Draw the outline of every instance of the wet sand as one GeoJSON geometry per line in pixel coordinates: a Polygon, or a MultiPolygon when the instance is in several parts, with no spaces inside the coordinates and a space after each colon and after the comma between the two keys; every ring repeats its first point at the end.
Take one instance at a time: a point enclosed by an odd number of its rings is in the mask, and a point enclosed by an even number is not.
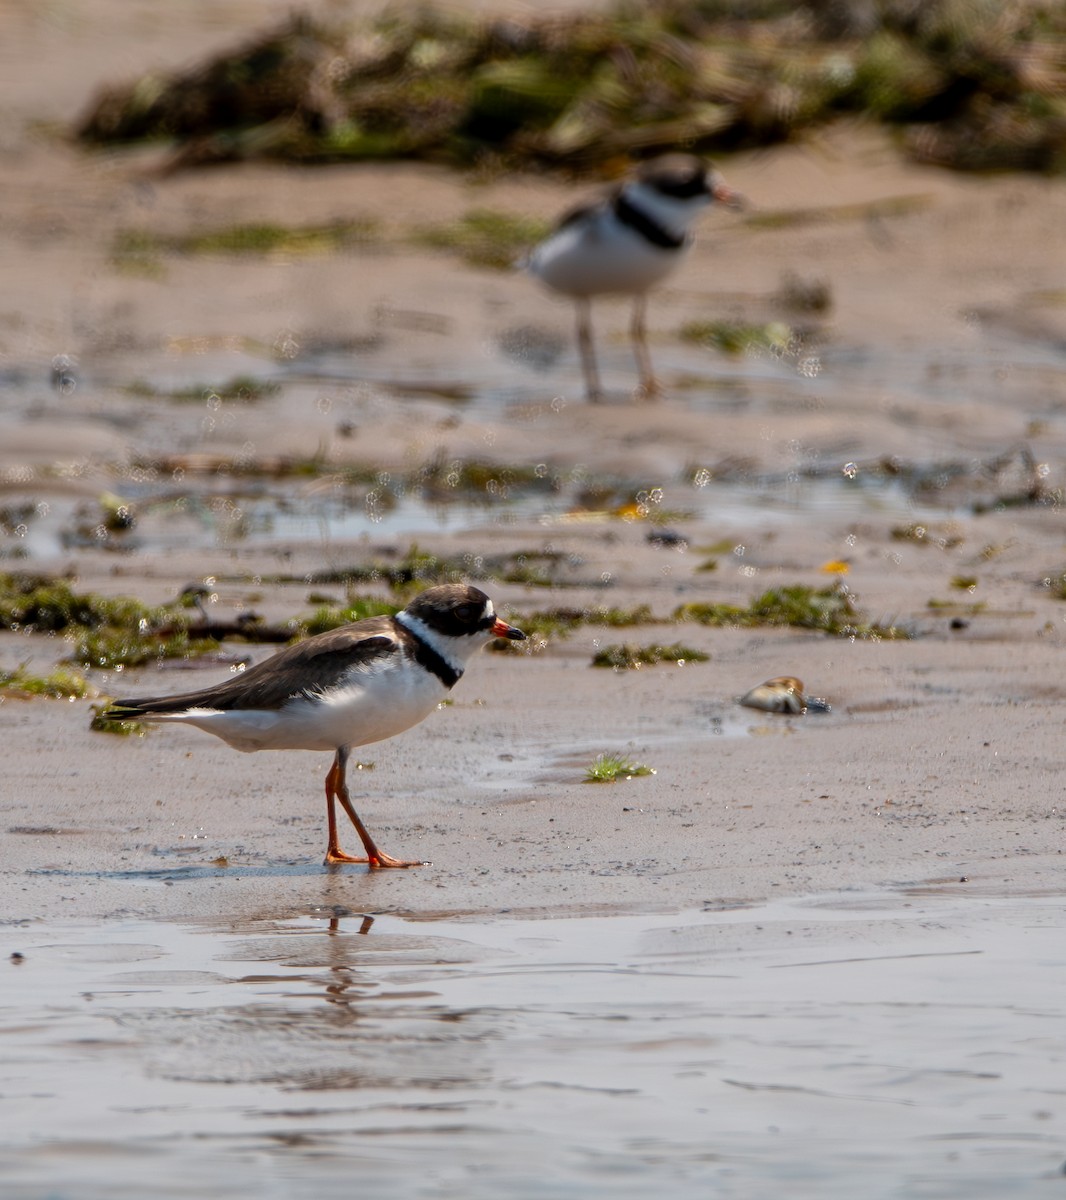
{"type": "MultiPolygon", "coordinates": [[[[332,914],[353,937],[364,913],[410,934],[409,922],[474,923],[478,938],[559,937],[564,963],[589,951],[559,931],[570,920],[603,919],[604,970],[625,973],[629,923],[740,905],[773,906],[843,889],[936,892],[933,919],[954,934],[928,952],[955,953],[983,906],[1062,895],[1061,706],[1065,608],[1044,583],[1063,574],[1066,314],[1057,246],[1066,203],[1058,184],[1029,177],[965,178],[905,165],[883,136],[856,126],[722,164],[731,182],[777,223],[711,214],[692,257],[651,304],[652,349],[667,393],[657,404],[634,403],[624,305],[597,307],[608,404],[585,405],[567,310],[518,273],[487,272],[410,243],[410,230],[482,207],[550,217],[586,191],[550,178],[467,180],[421,164],[294,170],[253,166],[160,178],[157,150],[87,157],[39,132],[33,121],[69,121],[97,80],[203,52],[240,19],[241,5],[210,6],[219,21],[176,25],[146,8],[131,25],[105,4],[69,25],[20,9],[2,51],[21,98],[3,120],[0,249],[7,285],[0,309],[0,503],[33,510],[24,530],[2,534],[3,568],[68,573],[80,588],[159,603],[206,579],[221,615],[251,608],[273,621],[308,613],[311,593],[343,591],[304,578],[422,549],[483,559],[516,553],[565,555],[555,587],[484,582],[501,611],[646,603],[658,618],[694,601],[742,604],[774,585],[831,583],[826,564],[843,560],[858,608],[872,620],[907,626],[911,640],[846,640],[801,630],[662,624],[621,630],[587,627],[525,655],[483,654],[446,707],[401,738],[357,752],[356,803],[387,852],[431,861],[410,872],[324,869],[323,754],[239,754],[201,733],[172,729],[124,740],[89,731],[89,702],[2,701],[6,757],[0,800],[0,893],[12,948],[94,943],[94,928],[153,943],[147,924],[163,919],[216,932],[327,927],[332,914]],[[380,222],[372,242],[343,254],[254,258],[163,255],[154,273],[129,274],[114,263],[114,238],[133,228],[169,235],[260,221],[315,223],[366,217],[380,222]],[[366,503],[337,477],[353,464],[396,475],[439,459],[545,466],[560,491],[477,505],[406,496],[391,507],[366,503]],[[686,320],[803,321],[777,302],[787,275],[827,282],[834,306],[795,354],[730,357],[680,340],[686,320]],[[575,509],[587,476],[654,496],[684,546],[652,544],[650,521],[575,509]],[[128,553],[68,537],[102,491],[136,496],[140,518],[128,553]],[[678,640],[711,654],[711,661],[615,673],[588,666],[602,644],[678,640]],[[735,699],[764,678],[796,674],[833,712],[786,718],[738,707],[735,699]],[[256,497],[217,466],[315,459],[317,473],[266,484],[256,497]],[[598,752],[620,749],[655,768],[655,775],[594,787],[582,775],[598,752]],[[212,400],[211,390],[240,375],[278,386],[256,401],[212,400]],[[65,393],[49,383],[55,354],[76,359],[77,388],[65,393]],[[1007,504],[1033,483],[1022,445],[1040,468],[1043,503],[1007,504]],[[165,500],[177,484],[204,500],[180,515],[165,500]],[[144,468],[183,461],[184,478],[144,468]]],[[[106,694],[188,690],[225,675],[226,667],[92,675],[106,694]]],[[[64,656],[63,641],[5,631],[0,663],[45,669],[64,656]]],[[[1051,1169],[1044,1149],[1004,1167],[1014,1187],[1051,1169]]],[[[283,1108],[292,1079],[255,1077],[260,1106],[283,1108]]],[[[711,1177],[671,1143],[681,1194],[711,1177]]],[[[1009,1014],[1043,982],[1016,962],[1009,1014]]],[[[855,907],[865,947],[885,946],[885,925],[855,907]]],[[[925,952],[912,922],[888,939],[892,953],[925,952]]],[[[912,994],[961,999],[940,980],[914,979],[912,994]]],[[[182,985],[165,1000],[164,1030],[191,1002],[182,985]]],[[[605,1177],[578,1173],[557,1180],[596,1195],[605,1177]]],[[[454,1010],[488,1001],[469,977],[454,1010]]],[[[446,988],[419,965],[402,986],[446,988]]],[[[966,1053],[997,1034],[971,1029],[966,1053]]],[[[831,1003],[834,982],[819,974],[820,1000],[831,1003]]],[[[541,1029],[542,1048],[569,1034],[541,1029]]]]}
{"type": "Polygon", "coordinates": [[[856,891],[728,909],[559,920],[306,917],[285,922],[188,926],[135,920],[14,930],[26,958],[5,987],[10,1013],[24,1024],[18,1050],[0,1068],[0,1089],[17,1098],[0,1149],[6,1194],[110,1200],[141,1195],[238,1197],[260,1192],[310,1200],[351,1195],[432,1197],[645,1196],[656,1186],[679,1196],[873,1196],[1042,1197],[1061,1184],[1060,1082],[1062,914],[1059,900],[977,900],[915,891],[901,895],[856,891]],[[1021,1003],[1017,981],[1033,985],[1021,1003]]]}
{"type": "MultiPolygon", "coordinates": [[[[372,752],[360,807],[393,853],[425,855],[433,868],[400,874],[321,873],[323,757],[303,754],[242,756],[196,732],[170,730],[127,741],[88,732],[87,704],[6,701],[2,711],[21,748],[8,773],[3,854],[13,917],[123,909],[112,875],[229,862],[193,902],[238,913],[295,911],[339,889],[350,903],[412,911],[674,903],[966,875],[970,886],[1026,891],[1057,879],[1061,838],[1058,658],[1064,610],[1041,583],[1062,570],[1063,372],[1050,233],[1061,223],[1063,198],[1038,178],[964,179],[907,168],[886,144],[855,130],[817,143],[730,162],[728,176],[762,206],[787,213],[921,194],[928,207],[878,222],[847,216],[767,230],[725,214],[709,217],[693,257],[652,306],[656,358],[669,395],[657,404],[634,404],[623,305],[599,306],[609,404],[583,404],[567,311],[520,275],[467,269],[456,258],[386,242],[363,254],[264,260],[167,257],[161,278],[131,278],[114,269],[107,247],[134,218],[173,232],[299,212],[307,220],[401,208],[428,219],[484,205],[550,214],[572,195],[561,183],[517,179],[478,186],[418,165],[294,172],[256,167],[142,182],[145,155],[101,161],[31,143],[5,182],[5,257],[18,301],[4,321],[4,502],[49,508],[4,542],[11,566],[70,573],[79,588],[164,602],[192,580],[215,579],[219,613],[251,607],[273,620],[308,612],[311,586],[260,587],[263,575],[303,576],[422,549],[476,558],[517,552],[566,554],[557,588],[485,583],[504,611],[646,603],[659,618],[693,600],[744,603],[773,585],[831,583],[822,567],[840,559],[863,614],[912,629],[913,641],[846,641],[797,630],[705,629],[692,623],[616,631],[588,628],[525,659],[485,655],[456,690],[454,707],[372,752]],[[388,512],[347,500],[335,474],[354,464],[399,473],[438,459],[542,466],[562,480],[563,495],[454,507],[409,498],[388,512]],[[678,341],[675,330],[689,317],[774,314],[772,297],[787,272],[828,281],[835,308],[802,355],[730,357],[678,341]],[[174,483],[141,463],[318,460],[318,474],[267,488],[265,517],[249,529],[227,518],[247,500],[208,470],[185,485],[224,505],[178,516],[162,501],[174,483]],[[630,496],[656,488],[687,548],[653,546],[648,522],[572,511],[583,476],[619,479],[630,496]],[[67,544],[77,508],[107,490],[140,497],[132,554],[67,544]],[[710,652],[712,662],[613,675],[587,667],[596,644],[666,637],[710,652]],[[793,673],[834,706],[828,717],[779,718],[737,709],[734,699],[765,678],[793,673]],[[656,776],[598,789],[581,782],[592,756],[619,746],[657,768],[656,776]],[[523,365],[499,349],[513,330],[533,330],[562,349],[548,366],[523,365]],[[254,402],[211,400],[211,387],[242,374],[277,382],[278,391],[254,402]],[[1048,503],[999,506],[1029,485],[1020,445],[1041,463],[1048,503]],[[54,353],[77,358],[78,387],[62,395],[47,382],[54,353]],[[67,222],[35,233],[41,191],[67,222]]],[[[105,693],[184,689],[214,676],[136,672],[93,680],[105,693]]],[[[4,634],[4,662],[61,658],[63,643],[4,634]]],[[[188,895],[147,901],[158,915],[187,913],[188,895]]]]}

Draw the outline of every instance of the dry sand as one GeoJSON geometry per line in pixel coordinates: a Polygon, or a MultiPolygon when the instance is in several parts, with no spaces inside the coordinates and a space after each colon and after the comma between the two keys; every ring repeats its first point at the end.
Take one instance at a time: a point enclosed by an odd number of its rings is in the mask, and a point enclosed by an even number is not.
{"type": "MultiPolygon", "coordinates": [[[[822,565],[842,558],[863,612],[912,626],[912,641],[849,641],[794,630],[664,629],[712,655],[712,662],[615,674],[588,667],[596,642],[662,639],[665,630],[584,630],[527,658],[486,654],[456,689],[455,702],[403,737],[359,753],[376,766],[357,778],[357,804],[388,852],[433,860],[413,871],[324,870],[323,755],[241,755],[192,730],[122,740],[90,732],[87,703],[3,701],[0,867],[6,921],[117,915],[276,917],[328,908],[406,913],[647,911],[840,888],[926,882],[974,893],[1061,892],[1063,828],[1061,713],[1065,607],[1041,583],[1063,570],[1063,512],[1056,503],[975,513],[972,506],[1023,486],[1022,472],[979,469],[1025,442],[1059,489],[1066,448],[1061,184],[1035,178],[962,178],[903,164],[883,136],[855,127],[723,165],[759,210],[817,215],[766,229],[727,214],[709,216],[694,255],[651,305],[654,349],[668,395],[654,406],[632,403],[624,308],[606,303],[597,313],[611,404],[585,406],[565,309],[519,274],[482,272],[402,242],[403,230],[485,207],[549,216],[573,201],[575,188],[547,178],[470,180],[415,164],[299,170],[254,166],[158,178],[156,151],[86,157],[31,124],[73,118],[96,82],[203,52],[263,5],[210,5],[211,22],[165,16],[153,5],[91,5],[87,13],[9,5],[0,66],[16,85],[3,125],[0,467],[4,503],[48,503],[54,516],[128,480],[118,467],[165,453],[321,457],[329,468],[367,461],[393,471],[442,455],[593,470],[664,490],[663,507],[698,511],[675,525],[690,542],[686,552],[649,545],[646,522],[541,520],[528,510],[441,521],[389,518],[350,538],[309,530],[290,537],[185,541],[181,528],[146,515],[136,554],[59,548],[45,537],[17,567],[74,573],[78,587],[166,600],[192,579],[215,578],[222,608],[248,603],[272,618],[306,612],[308,587],[262,588],[253,577],[355,563],[409,546],[473,555],[550,548],[574,555],[571,587],[486,585],[505,612],[591,603],[648,604],[661,616],[690,599],[744,602],[772,585],[827,582],[822,565]],[[115,234],[136,227],[169,234],[255,221],[297,223],[366,216],[382,221],[384,241],[348,255],[250,260],[168,257],[156,278],[122,274],[110,259],[115,234]],[[799,357],[730,359],[677,340],[683,321],[721,316],[784,319],[772,300],[787,273],[828,282],[835,304],[818,346],[799,357]],[[129,394],[135,380],[166,390],[244,374],[279,377],[281,390],[258,403],[210,408],[129,394]],[[739,708],[734,698],[763,679],[789,673],[834,705],[831,715],[784,719],[739,708]],[[849,489],[841,472],[894,456],[909,467],[960,466],[959,482],[925,498],[889,483],[849,489]],[[617,747],[654,766],[656,775],[603,787],[581,782],[594,754],[617,747]],[[541,371],[507,356],[500,345],[529,328],[563,353],[541,371]],[[51,391],[48,366],[56,353],[77,356],[80,386],[68,396],[51,391]],[[930,600],[980,605],[958,629],[930,600]],[[329,351],[302,373],[277,349],[329,351]],[[922,199],[896,216],[877,205],[902,196],[922,199]],[[432,393],[452,383],[473,397],[464,405],[432,393]],[[920,542],[893,533],[918,521],[931,532],[920,542]],[[717,571],[696,569],[719,546],[717,571]]],[[[199,686],[213,674],[134,672],[93,681],[113,694],[199,686]]],[[[63,644],[10,632],[0,637],[0,664],[54,662],[63,644]]],[[[310,503],[315,484],[299,481],[293,494],[310,503]]]]}

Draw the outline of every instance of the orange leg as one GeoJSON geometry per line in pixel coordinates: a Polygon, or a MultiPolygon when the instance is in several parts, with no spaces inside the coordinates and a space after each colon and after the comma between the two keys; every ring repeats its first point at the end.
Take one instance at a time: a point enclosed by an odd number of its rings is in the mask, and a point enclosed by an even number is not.
{"type": "Polygon", "coordinates": [[[587,398],[590,403],[600,402],[602,394],[596,360],[591,319],[591,306],[587,297],[578,297],[576,301],[576,333],[585,381],[587,398]]]}
{"type": "Polygon", "coordinates": [[[324,864],[331,865],[341,863],[366,863],[371,867],[388,867],[401,868],[426,865],[418,860],[399,860],[380,851],[356,811],[351,801],[346,782],[346,766],[350,751],[349,747],[343,746],[337,750],[333,763],[324,781],[327,801],[328,843],[324,864]],[[366,857],[357,857],[349,855],[340,849],[334,801],[338,799],[359,835],[366,853],[366,857]]]}
{"type": "Polygon", "coordinates": [[[646,294],[639,294],[634,301],[630,333],[639,374],[641,390],[644,398],[653,399],[661,396],[661,388],[655,377],[647,344],[646,329],[646,294]]]}

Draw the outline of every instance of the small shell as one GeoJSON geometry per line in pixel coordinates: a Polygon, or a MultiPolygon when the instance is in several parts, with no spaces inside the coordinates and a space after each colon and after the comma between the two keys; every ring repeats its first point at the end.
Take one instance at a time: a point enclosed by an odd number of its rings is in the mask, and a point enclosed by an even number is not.
{"type": "Polygon", "coordinates": [[[804,695],[802,682],[798,678],[785,676],[769,680],[752,689],[738,700],[743,705],[765,711],[801,715],[808,711],[815,712],[830,712],[832,707],[823,699],[804,695]]]}

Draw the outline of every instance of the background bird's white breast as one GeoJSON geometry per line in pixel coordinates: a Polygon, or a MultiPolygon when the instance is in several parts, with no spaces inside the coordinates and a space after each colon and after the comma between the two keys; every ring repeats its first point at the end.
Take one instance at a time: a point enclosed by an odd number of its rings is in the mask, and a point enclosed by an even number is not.
{"type": "Polygon", "coordinates": [[[676,250],[655,246],[640,234],[617,223],[603,210],[565,226],[538,247],[530,258],[530,270],[548,286],[570,295],[593,295],[601,293],[640,293],[657,283],[675,267],[687,250],[687,245],[676,250]]]}

